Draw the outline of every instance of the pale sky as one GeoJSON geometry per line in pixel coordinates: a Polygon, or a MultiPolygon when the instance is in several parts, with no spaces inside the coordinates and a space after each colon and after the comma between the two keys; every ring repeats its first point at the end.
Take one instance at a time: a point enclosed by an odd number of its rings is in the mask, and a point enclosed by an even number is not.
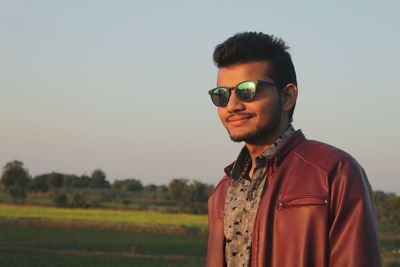
{"type": "Polygon", "coordinates": [[[105,171],[109,180],[136,177],[144,183],[167,184],[172,178],[181,177],[216,184],[222,176],[224,167],[235,159],[243,144],[232,143],[217,116],[216,109],[211,103],[207,91],[216,85],[216,68],[212,61],[212,53],[215,46],[239,31],[261,31],[283,38],[290,47],[299,82],[299,97],[294,116],[294,126],[304,132],[308,138],[322,141],[343,149],[352,155],[363,165],[375,190],[400,193],[400,181],[396,165],[400,159],[399,92],[398,80],[400,76],[400,33],[400,1],[336,1],[332,3],[317,1],[247,1],[64,1],[44,0],[40,1],[0,0],[0,124],[0,166],[14,159],[21,160],[32,175],[55,171],[80,175],[99,168],[105,171]]]}

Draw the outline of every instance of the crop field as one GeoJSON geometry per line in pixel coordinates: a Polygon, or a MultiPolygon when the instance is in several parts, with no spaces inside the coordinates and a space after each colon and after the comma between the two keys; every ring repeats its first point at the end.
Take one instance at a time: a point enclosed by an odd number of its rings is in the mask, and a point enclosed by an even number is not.
{"type": "Polygon", "coordinates": [[[207,225],[206,216],[174,214],[166,214],[151,212],[140,212],[134,211],[62,209],[56,208],[29,206],[17,206],[0,204],[0,266],[9,267],[82,266],[116,266],[120,267],[129,266],[165,266],[169,267],[204,266],[205,261],[207,238],[204,229],[207,225]]]}
{"type": "MultiPolygon", "coordinates": [[[[207,215],[179,214],[170,214],[147,211],[96,209],[69,209],[22,205],[0,204],[0,267],[71,267],[136,266],[153,267],[164,266],[169,267],[204,266],[207,246],[207,215]]],[[[383,261],[385,267],[400,267],[400,237],[396,235],[383,235],[381,240],[383,261]]]]}
{"type": "Polygon", "coordinates": [[[13,205],[5,204],[0,204],[0,219],[6,219],[10,220],[21,219],[29,219],[49,221],[59,221],[63,222],[68,221],[75,221],[97,223],[110,223],[123,224],[127,225],[131,224],[135,225],[169,227],[185,227],[203,229],[203,230],[207,228],[207,215],[181,214],[172,214],[148,211],[117,210],[103,209],[70,209],[50,207],[13,205]]]}
{"type": "Polygon", "coordinates": [[[71,266],[83,267],[98,266],[177,266],[204,266],[204,260],[206,252],[206,236],[138,232],[133,230],[94,229],[89,227],[75,228],[70,228],[54,225],[34,225],[1,221],[0,226],[0,266],[20,267],[71,266]]]}

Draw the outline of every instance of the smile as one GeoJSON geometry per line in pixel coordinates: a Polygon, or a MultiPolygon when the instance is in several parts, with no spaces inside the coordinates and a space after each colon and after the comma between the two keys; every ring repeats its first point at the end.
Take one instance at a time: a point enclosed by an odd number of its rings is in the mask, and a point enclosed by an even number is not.
{"type": "Polygon", "coordinates": [[[226,121],[231,125],[234,126],[240,126],[247,123],[252,117],[251,115],[234,115],[229,117],[228,117],[226,121]]]}

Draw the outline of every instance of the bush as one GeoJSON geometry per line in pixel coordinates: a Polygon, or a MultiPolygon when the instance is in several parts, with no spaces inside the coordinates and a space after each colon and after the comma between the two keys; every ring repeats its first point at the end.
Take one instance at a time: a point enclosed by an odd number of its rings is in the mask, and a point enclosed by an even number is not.
{"type": "Polygon", "coordinates": [[[56,193],[55,195],[54,193],[53,200],[54,202],[57,207],[67,207],[69,206],[68,199],[66,195],[67,194],[60,194],[56,193]]]}

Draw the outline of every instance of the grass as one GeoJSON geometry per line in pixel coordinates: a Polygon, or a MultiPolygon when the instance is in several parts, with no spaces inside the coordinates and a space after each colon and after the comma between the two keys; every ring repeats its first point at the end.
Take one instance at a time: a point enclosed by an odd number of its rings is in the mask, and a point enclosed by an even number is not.
{"type": "Polygon", "coordinates": [[[151,211],[134,211],[120,210],[98,209],[68,209],[51,207],[31,206],[22,205],[0,204],[0,220],[32,219],[48,221],[79,221],[97,223],[110,223],[127,224],[152,226],[171,227],[189,227],[203,229],[203,230],[207,228],[207,215],[179,214],[170,214],[151,211]]]}
{"type": "Polygon", "coordinates": [[[203,215],[179,214],[169,214],[150,211],[137,211],[98,209],[67,209],[41,206],[0,204],[0,266],[25,267],[67,266],[88,267],[116,266],[120,267],[129,266],[157,267],[159,266],[174,267],[205,266],[205,261],[207,238],[205,234],[207,226],[207,217],[203,215]]]}
{"type": "MultiPolygon", "coordinates": [[[[103,266],[150,266],[155,267],[162,266],[171,267],[204,266],[207,242],[207,216],[203,215],[181,214],[169,214],[150,211],[136,211],[101,209],[68,209],[49,207],[21,205],[0,204],[0,266],[10,266],[17,267],[76,266],[80,267],[103,266]]],[[[400,235],[383,235],[381,242],[384,266],[391,267],[400,266],[400,235]]]]}
{"type": "Polygon", "coordinates": [[[53,252],[41,252],[33,251],[29,252],[25,251],[5,250],[0,250],[0,266],[7,267],[72,267],[70,266],[79,267],[108,267],[112,266],[119,267],[133,267],[137,266],[144,267],[196,267],[205,266],[204,262],[200,263],[195,260],[186,260],[168,259],[162,260],[155,258],[134,258],[115,256],[109,256],[101,255],[95,256],[63,255],[54,254],[53,252]]]}
{"type": "Polygon", "coordinates": [[[381,246],[382,254],[383,266],[392,267],[400,267],[400,237],[399,235],[395,235],[391,234],[393,235],[381,235],[381,246]]]}
{"type": "Polygon", "coordinates": [[[0,266],[24,267],[29,266],[61,266],[83,266],[87,267],[94,266],[150,266],[154,267],[161,266],[179,267],[194,266],[204,266],[207,236],[182,235],[159,233],[147,233],[130,230],[100,229],[84,227],[78,228],[72,228],[61,226],[56,222],[52,225],[35,225],[15,223],[19,221],[8,221],[2,220],[0,224],[0,266]]]}

